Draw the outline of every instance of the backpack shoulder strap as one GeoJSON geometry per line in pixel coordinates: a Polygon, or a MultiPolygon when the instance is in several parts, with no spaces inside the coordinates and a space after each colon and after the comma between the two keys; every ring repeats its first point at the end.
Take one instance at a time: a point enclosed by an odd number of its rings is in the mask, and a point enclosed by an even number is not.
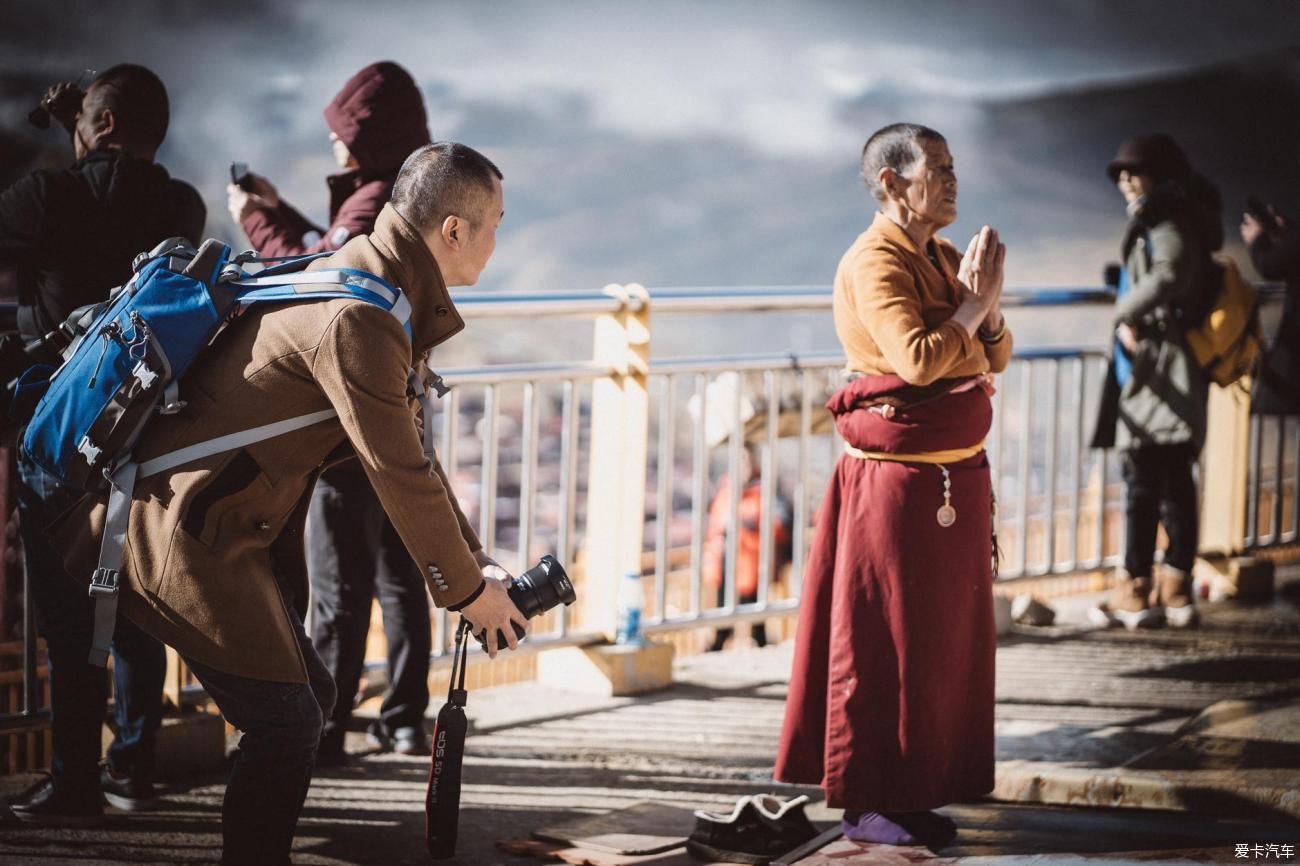
{"type": "Polygon", "coordinates": [[[358,269],[340,268],[253,277],[228,283],[235,288],[239,304],[246,306],[258,303],[296,301],[341,298],[356,298],[389,311],[410,334],[411,306],[402,291],[376,275],[358,269]]]}

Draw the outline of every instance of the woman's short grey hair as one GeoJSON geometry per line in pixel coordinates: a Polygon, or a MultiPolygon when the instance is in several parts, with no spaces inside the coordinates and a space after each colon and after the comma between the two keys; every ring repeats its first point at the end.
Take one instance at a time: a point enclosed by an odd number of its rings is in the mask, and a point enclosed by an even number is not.
{"type": "Polygon", "coordinates": [[[888,167],[901,174],[924,155],[919,143],[922,139],[943,142],[945,137],[933,129],[922,125],[906,123],[895,123],[881,129],[871,135],[864,146],[861,161],[861,176],[868,189],[878,201],[886,201],[886,193],[879,180],[880,169],[888,167]]]}

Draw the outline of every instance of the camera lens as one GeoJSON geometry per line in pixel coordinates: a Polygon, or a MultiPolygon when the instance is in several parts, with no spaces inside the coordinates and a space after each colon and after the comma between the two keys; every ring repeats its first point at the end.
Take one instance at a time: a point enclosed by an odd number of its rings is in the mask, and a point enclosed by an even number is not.
{"type": "Polygon", "coordinates": [[[526,617],[532,618],[542,614],[562,603],[566,605],[571,604],[576,600],[575,589],[563,568],[555,558],[549,554],[542,557],[537,565],[516,577],[508,593],[516,605],[526,617]]]}
{"type": "MultiPolygon", "coordinates": [[[[561,604],[570,605],[576,601],[576,594],[573,584],[555,557],[548,554],[542,557],[537,565],[516,577],[508,590],[509,597],[526,618],[536,617],[561,604]]],[[[497,637],[498,649],[507,648],[505,636],[498,630],[497,637]]],[[[486,647],[486,631],[475,636],[480,644],[486,647]]],[[[522,639],[525,633],[520,626],[514,625],[516,635],[522,639]]]]}

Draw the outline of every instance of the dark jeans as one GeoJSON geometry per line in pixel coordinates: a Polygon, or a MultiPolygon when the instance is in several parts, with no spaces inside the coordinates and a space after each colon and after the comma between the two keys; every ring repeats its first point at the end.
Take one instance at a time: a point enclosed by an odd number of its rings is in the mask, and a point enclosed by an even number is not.
{"type": "Polygon", "coordinates": [[[189,659],[185,660],[229,723],[242,731],[227,784],[222,810],[223,864],[230,866],[287,865],[297,821],[307,794],[324,718],[331,712],[336,696],[333,682],[307,638],[299,617],[293,614],[292,621],[307,668],[309,683],[283,683],[251,679],[212,669],[189,659]]]}
{"type": "MultiPolygon", "coordinates": [[[[61,487],[42,470],[20,459],[18,492],[21,530],[26,567],[40,634],[45,638],[49,665],[53,741],[52,772],[58,788],[98,800],[101,729],[107,705],[108,684],[106,671],[87,662],[93,638],[94,605],[87,592],[87,582],[70,576],[43,531],[51,520],[76,500],[76,493],[61,487]]],[[[148,780],[152,773],[154,745],[162,714],[162,690],[166,667],[164,646],[119,614],[116,623],[112,648],[114,670],[116,735],[107,755],[114,772],[148,780]]]]}
{"type": "Polygon", "coordinates": [[[361,466],[354,461],[327,470],[316,485],[308,518],[308,565],[312,594],[312,637],[315,648],[337,684],[339,699],[324,728],[331,746],[340,745],[349,722],[363,667],[372,599],[378,594],[388,649],[388,689],[380,709],[380,726],[387,735],[401,727],[421,727],[429,702],[428,684],[431,632],[428,595],[423,576],[384,511],[361,466]]]}
{"type": "Polygon", "coordinates": [[[1163,560],[1168,566],[1190,572],[1197,553],[1199,525],[1197,493],[1194,472],[1199,450],[1190,444],[1142,445],[1124,452],[1123,467],[1127,502],[1125,568],[1133,577],[1152,577],[1158,525],[1162,524],[1170,541],[1163,560]]]}

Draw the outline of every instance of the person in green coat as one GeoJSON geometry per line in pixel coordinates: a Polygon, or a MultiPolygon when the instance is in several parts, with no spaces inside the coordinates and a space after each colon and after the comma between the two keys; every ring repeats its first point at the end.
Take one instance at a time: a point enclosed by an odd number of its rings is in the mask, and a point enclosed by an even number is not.
{"type": "Polygon", "coordinates": [[[1185,330],[1198,324],[1207,314],[1218,272],[1211,254],[1222,245],[1221,202],[1213,186],[1192,171],[1184,152],[1169,136],[1155,133],[1126,140],[1106,171],[1125,199],[1130,219],[1122,242],[1123,267],[1114,316],[1115,335],[1093,447],[1116,447],[1122,451],[1126,496],[1126,538],[1122,582],[1109,599],[1095,610],[1099,619],[1128,628],[1195,625],[1191,571],[1198,546],[1198,504],[1195,469],[1206,432],[1208,383],[1184,337],[1185,330]],[[1158,525],[1163,524],[1169,543],[1158,571],[1154,560],[1158,525]]]}

